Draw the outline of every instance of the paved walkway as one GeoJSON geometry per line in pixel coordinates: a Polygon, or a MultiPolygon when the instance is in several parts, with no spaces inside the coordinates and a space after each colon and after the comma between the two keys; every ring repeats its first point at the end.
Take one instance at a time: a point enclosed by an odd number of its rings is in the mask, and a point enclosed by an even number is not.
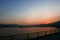
{"type": "Polygon", "coordinates": [[[56,33],[54,34],[42,37],[31,39],[32,40],[60,40],[60,33],[56,33]]]}

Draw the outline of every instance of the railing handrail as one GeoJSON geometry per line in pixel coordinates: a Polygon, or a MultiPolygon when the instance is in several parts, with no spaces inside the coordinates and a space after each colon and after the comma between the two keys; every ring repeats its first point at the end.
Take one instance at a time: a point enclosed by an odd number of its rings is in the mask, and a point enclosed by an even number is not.
{"type": "MultiPolygon", "coordinates": [[[[38,32],[32,32],[34,33],[29,33],[23,34],[19,34],[7,36],[4,36],[0,37],[0,38],[5,37],[16,36],[23,35],[30,34],[34,34],[38,32]]],[[[39,33],[45,32],[49,32],[47,31],[40,31],[39,33]]],[[[48,30],[51,31],[55,31],[53,30],[48,30]]]]}
{"type": "MultiPolygon", "coordinates": [[[[56,31],[60,32],[60,31],[56,30],[49,30],[47,31],[43,31],[37,32],[29,33],[23,34],[19,34],[15,35],[7,36],[0,37],[1,38],[10,37],[11,38],[15,36],[26,35],[27,35],[27,39],[29,39],[29,34],[33,34],[37,33],[38,38],[39,37],[39,33],[40,33],[44,32],[46,36],[46,32],[50,32],[54,31],[55,34],[56,31]]],[[[52,34],[51,32],[50,34],[52,34]]]]}

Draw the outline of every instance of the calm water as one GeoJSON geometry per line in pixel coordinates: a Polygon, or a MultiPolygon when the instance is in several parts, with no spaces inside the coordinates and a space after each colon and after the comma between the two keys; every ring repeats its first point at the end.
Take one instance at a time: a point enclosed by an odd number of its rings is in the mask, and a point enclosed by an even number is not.
{"type": "Polygon", "coordinates": [[[56,30],[56,28],[52,27],[28,27],[26,28],[0,28],[0,37],[3,36],[11,35],[22,34],[30,33],[43,31],[56,30]]]}

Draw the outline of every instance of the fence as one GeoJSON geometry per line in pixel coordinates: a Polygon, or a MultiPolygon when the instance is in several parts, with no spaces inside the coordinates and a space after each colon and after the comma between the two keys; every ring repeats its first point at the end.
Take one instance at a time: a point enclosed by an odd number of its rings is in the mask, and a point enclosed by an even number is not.
{"type": "Polygon", "coordinates": [[[34,38],[41,37],[39,36],[44,36],[56,33],[60,32],[60,30],[52,30],[48,31],[43,31],[31,33],[23,34],[14,35],[8,36],[0,37],[0,40],[28,40],[34,38]]]}

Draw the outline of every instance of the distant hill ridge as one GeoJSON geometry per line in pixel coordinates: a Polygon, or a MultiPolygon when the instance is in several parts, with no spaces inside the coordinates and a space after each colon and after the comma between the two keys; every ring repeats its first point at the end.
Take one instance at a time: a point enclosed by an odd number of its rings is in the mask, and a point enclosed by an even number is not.
{"type": "Polygon", "coordinates": [[[25,25],[25,26],[14,24],[0,24],[0,27],[36,27],[34,26],[43,27],[56,27],[60,28],[60,21],[59,21],[52,23],[48,24],[44,24],[32,25],[25,25]]]}

